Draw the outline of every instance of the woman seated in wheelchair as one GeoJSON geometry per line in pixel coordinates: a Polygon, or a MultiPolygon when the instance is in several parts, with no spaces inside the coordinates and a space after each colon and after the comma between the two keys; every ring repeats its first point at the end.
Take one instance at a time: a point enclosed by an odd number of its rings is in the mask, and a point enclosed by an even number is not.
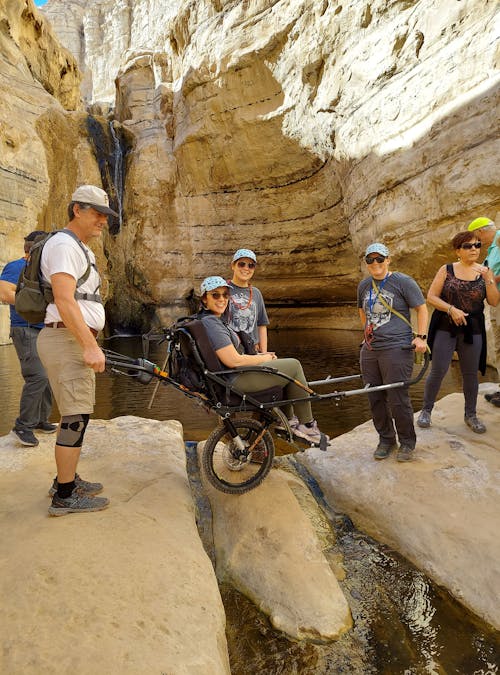
{"type": "MultiPolygon", "coordinates": [[[[307,382],[300,362],[294,358],[278,358],[274,352],[245,354],[238,334],[225,323],[223,316],[226,311],[230,294],[228,284],[221,276],[211,276],[204,279],[201,285],[201,298],[203,309],[200,315],[211,345],[221,363],[228,368],[235,368],[245,366],[268,366],[274,368],[307,386],[307,382]]],[[[313,418],[310,401],[304,401],[281,407],[287,417],[294,436],[313,444],[320,443],[320,431],[316,422],[313,418]]],[[[277,385],[283,387],[284,379],[278,375],[264,372],[250,372],[237,375],[233,381],[234,386],[247,393],[254,393],[277,385]]],[[[286,399],[301,398],[306,394],[296,383],[286,381],[283,394],[286,399]]]]}

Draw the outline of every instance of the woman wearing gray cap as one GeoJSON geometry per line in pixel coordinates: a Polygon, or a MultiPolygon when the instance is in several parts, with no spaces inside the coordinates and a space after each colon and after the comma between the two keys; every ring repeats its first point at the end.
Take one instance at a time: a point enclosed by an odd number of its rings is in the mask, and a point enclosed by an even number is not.
{"type": "MultiPolygon", "coordinates": [[[[201,318],[212,347],[221,363],[230,369],[245,366],[270,366],[307,386],[307,382],[300,362],[293,358],[278,358],[274,352],[244,354],[239,336],[222,318],[226,311],[229,299],[229,285],[221,276],[212,276],[204,279],[201,285],[202,302],[204,309],[201,318]]],[[[305,400],[283,407],[283,412],[292,420],[294,409],[299,422],[291,426],[294,435],[312,444],[320,444],[321,433],[313,417],[310,402],[305,400]]],[[[278,375],[262,372],[249,372],[233,375],[232,384],[242,391],[250,393],[260,391],[273,386],[283,386],[284,380],[278,375]]],[[[286,399],[302,398],[305,391],[293,382],[287,382],[284,390],[286,399]]]]}
{"type": "MultiPolygon", "coordinates": [[[[413,351],[407,348],[413,345],[416,351],[422,353],[426,351],[426,335],[428,312],[422,292],[415,281],[407,275],[389,270],[390,259],[388,247],[378,242],[368,246],[365,252],[365,261],[370,275],[361,281],[358,287],[358,309],[364,332],[364,341],[361,348],[360,365],[364,383],[372,386],[410,380],[413,368],[413,351]],[[417,334],[413,336],[410,319],[410,308],[415,309],[417,316],[417,334]]],[[[374,425],[379,435],[379,442],[373,457],[378,460],[385,459],[396,447],[396,433],[400,444],[397,456],[397,461],[407,461],[412,459],[416,441],[411,401],[407,387],[401,387],[368,394],[374,425]]]]}

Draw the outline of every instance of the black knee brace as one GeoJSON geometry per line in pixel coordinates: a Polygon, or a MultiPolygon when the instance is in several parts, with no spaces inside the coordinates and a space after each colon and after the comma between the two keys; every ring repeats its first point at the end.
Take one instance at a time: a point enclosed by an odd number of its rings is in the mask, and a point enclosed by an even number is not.
{"type": "Polygon", "coordinates": [[[84,435],[89,421],[89,414],[79,414],[77,415],[62,416],[59,430],[57,438],[57,445],[68,447],[82,447],[84,435]]]}

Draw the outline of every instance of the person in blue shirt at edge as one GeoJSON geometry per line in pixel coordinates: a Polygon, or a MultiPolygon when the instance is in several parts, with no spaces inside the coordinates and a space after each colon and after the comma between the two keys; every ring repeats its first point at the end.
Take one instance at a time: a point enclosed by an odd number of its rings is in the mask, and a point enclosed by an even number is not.
{"type": "MultiPolygon", "coordinates": [[[[427,350],[426,336],[428,311],[421,289],[411,277],[403,273],[389,271],[390,259],[389,249],[383,244],[377,242],[369,245],[365,252],[365,261],[370,275],[359,283],[357,293],[359,314],[364,333],[360,354],[360,366],[364,384],[373,386],[409,380],[413,374],[414,350],[404,348],[414,346],[416,352],[423,353],[427,350]],[[417,334],[413,336],[410,320],[410,309],[415,309],[417,316],[417,334]]],[[[400,443],[396,459],[401,462],[412,460],[416,442],[412,404],[407,386],[368,393],[373,422],[380,438],[373,457],[378,460],[387,458],[391,452],[397,448],[396,432],[400,443]]]]}
{"type": "Polygon", "coordinates": [[[10,305],[10,333],[20,364],[24,383],[21,395],[19,415],[15,422],[12,432],[23,446],[36,446],[40,443],[32,431],[37,430],[47,433],[54,433],[58,426],[48,422],[52,406],[52,394],[46,372],[39,358],[36,346],[37,337],[44,323],[30,324],[17,313],[14,306],[17,281],[36,237],[48,233],[41,231],[33,231],[24,238],[24,257],[10,262],[6,264],[0,276],[0,300],[10,305]]]}
{"type": "Polygon", "coordinates": [[[227,312],[228,325],[236,332],[242,331],[251,336],[257,352],[266,353],[268,349],[268,341],[267,328],[269,322],[262,294],[259,289],[250,284],[257,264],[256,254],[250,249],[243,248],[237,250],[234,255],[231,264],[233,275],[229,282],[230,294],[227,312]]]}
{"type": "MultiPolygon", "coordinates": [[[[227,307],[230,297],[230,285],[221,276],[209,276],[202,281],[200,290],[203,309],[200,315],[210,343],[221,363],[231,369],[244,366],[261,367],[267,366],[274,368],[307,386],[307,382],[300,362],[294,358],[278,358],[274,352],[262,352],[254,354],[245,354],[238,334],[229,326],[225,319],[227,307]]],[[[297,424],[292,427],[293,435],[312,444],[319,444],[321,440],[321,433],[312,414],[311,403],[307,399],[282,408],[290,423],[295,410],[297,417],[297,424]]],[[[253,393],[277,385],[283,386],[285,380],[278,375],[262,372],[237,373],[230,376],[231,383],[243,392],[253,393]]],[[[284,393],[286,399],[302,398],[306,393],[293,382],[285,382],[284,393]]],[[[330,438],[325,435],[327,443],[330,438]]]]}
{"type": "MultiPolygon", "coordinates": [[[[473,220],[468,226],[468,231],[474,233],[483,246],[488,246],[484,263],[493,272],[495,284],[500,292],[500,231],[497,231],[495,224],[491,219],[484,217],[480,217],[473,220]]],[[[494,339],[495,355],[497,371],[500,379],[500,302],[496,308],[490,307],[491,326],[494,339]]],[[[490,393],[485,394],[485,398],[495,406],[500,407],[500,392],[490,393]]]]}

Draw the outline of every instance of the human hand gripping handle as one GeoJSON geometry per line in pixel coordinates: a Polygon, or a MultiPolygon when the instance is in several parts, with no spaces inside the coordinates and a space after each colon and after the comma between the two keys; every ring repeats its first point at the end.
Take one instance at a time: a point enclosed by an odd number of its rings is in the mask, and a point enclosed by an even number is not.
{"type": "Polygon", "coordinates": [[[94,345],[85,346],[83,349],[83,357],[85,364],[91,368],[97,373],[104,372],[105,368],[105,355],[99,346],[96,341],[94,345]]]}

